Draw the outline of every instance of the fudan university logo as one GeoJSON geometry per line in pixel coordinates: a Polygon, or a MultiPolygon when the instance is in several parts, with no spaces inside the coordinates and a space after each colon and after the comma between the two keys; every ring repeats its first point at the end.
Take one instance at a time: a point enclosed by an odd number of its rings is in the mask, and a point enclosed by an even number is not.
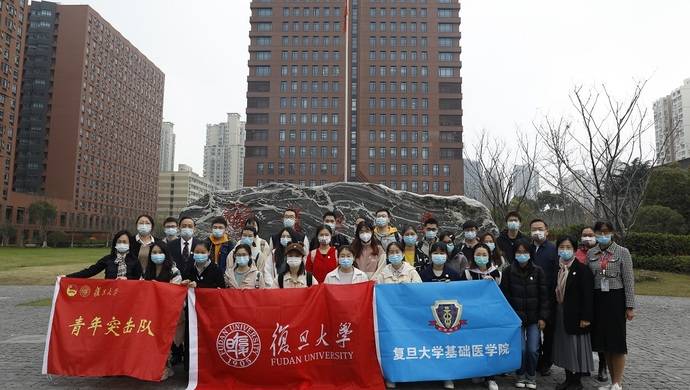
{"type": "Polygon", "coordinates": [[[220,331],[216,342],[216,346],[219,356],[227,365],[237,368],[245,368],[250,366],[255,363],[260,354],[261,348],[261,340],[256,330],[251,326],[242,322],[234,322],[227,325],[220,331]]]}
{"type": "Polygon", "coordinates": [[[440,332],[449,334],[459,330],[463,325],[467,324],[467,321],[461,319],[462,315],[463,307],[457,300],[437,300],[431,307],[434,319],[433,321],[429,321],[430,325],[435,327],[440,332]]]}

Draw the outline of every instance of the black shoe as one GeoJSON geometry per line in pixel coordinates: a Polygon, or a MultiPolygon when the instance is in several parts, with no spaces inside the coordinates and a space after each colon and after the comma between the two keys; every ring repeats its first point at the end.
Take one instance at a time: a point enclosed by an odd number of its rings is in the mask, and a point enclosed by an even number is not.
{"type": "Polygon", "coordinates": [[[607,374],[606,371],[600,371],[597,376],[597,381],[602,382],[607,382],[608,380],[609,379],[607,374]]]}

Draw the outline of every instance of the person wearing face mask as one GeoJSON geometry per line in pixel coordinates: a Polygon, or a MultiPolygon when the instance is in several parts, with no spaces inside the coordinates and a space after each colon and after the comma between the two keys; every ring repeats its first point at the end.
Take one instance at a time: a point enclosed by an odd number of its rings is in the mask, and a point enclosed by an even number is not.
{"type": "Polygon", "coordinates": [[[502,272],[507,266],[506,260],[503,256],[501,249],[496,245],[496,237],[490,232],[486,232],[479,236],[479,241],[484,244],[488,246],[490,250],[490,257],[492,264],[498,268],[498,270],[502,272]]]}
{"type": "Polygon", "coordinates": [[[226,288],[223,273],[215,262],[211,261],[209,243],[206,241],[200,241],[192,249],[193,255],[192,260],[188,262],[182,274],[182,285],[186,285],[193,288],[226,288]]]}
{"type": "Polygon", "coordinates": [[[272,288],[303,288],[310,287],[319,283],[314,277],[311,272],[306,271],[304,263],[305,251],[302,243],[289,243],[286,248],[285,253],[286,257],[285,264],[285,268],[281,271],[277,277],[277,282],[272,288]]]}
{"type": "MultiPolygon", "coordinates": [[[[555,304],[556,295],[554,294],[559,266],[558,259],[558,251],[556,247],[552,242],[548,240],[548,225],[541,219],[535,219],[530,222],[530,227],[532,243],[530,247],[531,254],[534,264],[542,268],[544,272],[551,301],[551,305],[555,304]]],[[[550,311],[551,317],[546,320],[546,326],[543,332],[543,340],[540,349],[540,356],[538,364],[538,368],[542,376],[546,376],[550,375],[550,369],[553,363],[552,358],[554,330],[553,322],[555,321],[555,311],[550,311]]]]}
{"type": "Polygon", "coordinates": [[[373,225],[368,221],[363,221],[357,227],[356,234],[352,246],[354,253],[356,262],[361,270],[364,271],[369,279],[373,279],[374,275],[381,270],[386,263],[386,255],[384,249],[378,240],[373,234],[373,225]]]}
{"type": "Polygon", "coordinates": [[[317,229],[314,239],[320,244],[317,248],[310,251],[306,260],[306,270],[312,273],[319,283],[323,283],[324,280],[327,274],[337,267],[337,250],[331,245],[332,233],[330,226],[322,225],[317,229]]]}
{"type": "Polygon", "coordinates": [[[273,270],[270,272],[273,272],[274,280],[277,280],[277,275],[287,270],[287,266],[285,262],[286,258],[285,250],[290,243],[298,243],[297,238],[293,229],[289,228],[283,228],[277,234],[280,238],[280,244],[272,251],[273,263],[273,270]]]}
{"type": "Polygon", "coordinates": [[[522,321],[523,355],[521,368],[516,372],[517,376],[515,387],[520,388],[537,389],[536,372],[539,353],[539,344],[541,337],[540,331],[546,326],[546,320],[549,316],[551,302],[544,272],[541,268],[533,263],[530,253],[530,244],[525,240],[518,240],[515,244],[515,261],[508,266],[502,276],[500,287],[508,302],[522,321]]]}
{"type": "Polygon", "coordinates": [[[418,237],[416,229],[412,226],[408,224],[403,231],[403,235],[404,259],[407,263],[414,267],[417,272],[419,273],[427,267],[430,263],[428,256],[422,252],[418,244],[418,237]]]}
{"type": "Polygon", "coordinates": [[[209,257],[219,268],[221,272],[225,272],[227,265],[226,261],[228,256],[236,244],[229,236],[227,233],[227,222],[225,218],[221,216],[214,218],[211,222],[211,233],[208,239],[208,245],[210,249],[210,253],[209,257]]]}
{"type": "Polygon", "coordinates": [[[574,251],[577,246],[574,239],[568,236],[560,238],[557,242],[559,257],[559,270],[556,289],[557,302],[555,307],[554,340],[553,352],[554,364],[565,369],[566,380],[557,386],[555,390],[579,390],[584,389],[580,379],[583,373],[588,373],[594,369],[592,354],[591,339],[589,333],[593,315],[593,276],[588,267],[576,260],[574,256],[574,251]]]}
{"type": "Polygon", "coordinates": [[[486,244],[478,243],[474,248],[473,258],[469,262],[469,266],[461,275],[461,280],[482,280],[486,279],[493,280],[498,284],[500,284],[502,275],[501,273],[491,259],[490,253],[490,249],[486,244]]]}
{"type": "MultiPolygon", "coordinates": [[[[289,208],[284,211],[283,215],[282,220],[283,227],[287,228],[291,228],[293,230],[298,242],[303,243],[305,248],[305,251],[309,252],[310,244],[308,238],[302,233],[297,220],[297,212],[293,209],[289,208]]],[[[271,251],[272,251],[280,246],[280,236],[276,234],[270,237],[269,243],[269,247],[271,251]]]]}
{"type": "Polygon", "coordinates": [[[366,273],[357,268],[357,264],[354,260],[354,250],[349,246],[341,246],[338,251],[338,267],[327,274],[324,283],[327,284],[352,284],[366,282],[369,280],[366,273]]]}
{"type": "Polygon", "coordinates": [[[138,280],[142,275],[142,270],[140,262],[130,251],[130,244],[134,239],[125,229],[116,233],[111,242],[111,250],[109,254],[101,258],[94,264],[80,271],[66,275],[67,277],[76,278],[89,278],[105,271],[105,279],[123,279],[138,280]]]}
{"type": "MultiPolygon", "coordinates": [[[[270,271],[273,266],[272,261],[272,256],[263,252],[260,247],[260,244],[257,239],[256,230],[251,226],[245,226],[242,230],[238,245],[243,244],[248,246],[252,249],[250,254],[253,263],[256,267],[263,275],[265,285],[270,288],[273,284],[273,279],[272,274],[268,271],[268,278],[266,270],[270,271]]],[[[226,260],[227,268],[234,267],[234,248],[228,256],[226,260]]]]}
{"type": "MultiPolygon", "coordinates": [[[[337,251],[341,246],[350,244],[348,238],[344,235],[336,231],[337,222],[336,221],[336,216],[335,212],[327,211],[323,216],[323,225],[329,226],[333,234],[331,241],[331,245],[335,247],[337,251]]],[[[315,248],[319,246],[319,244],[315,237],[314,237],[310,243],[310,248],[315,248]]]]}
{"type": "Polygon", "coordinates": [[[619,245],[613,240],[614,228],[610,222],[599,221],[595,224],[594,229],[597,245],[588,252],[588,265],[594,276],[594,314],[592,324],[592,344],[593,350],[605,354],[605,358],[611,378],[611,386],[599,387],[608,390],[622,390],[622,381],[627,353],[626,322],[634,320],[635,296],[635,284],[632,259],[628,249],[619,245]]]}
{"type": "Polygon", "coordinates": [[[576,259],[583,264],[588,265],[588,260],[587,255],[590,249],[594,248],[597,244],[595,235],[594,230],[590,227],[584,227],[581,232],[580,237],[580,241],[579,245],[575,254],[576,259]]]}
{"type": "Polygon", "coordinates": [[[443,242],[437,242],[431,246],[431,265],[425,268],[419,275],[423,282],[442,282],[459,281],[461,278],[460,274],[448,266],[447,260],[449,255],[449,252],[447,244],[443,242]]]}
{"type": "Polygon", "coordinates": [[[134,241],[130,245],[130,252],[139,259],[142,271],[147,268],[150,248],[154,243],[161,243],[162,241],[152,235],[152,232],[155,226],[153,218],[149,215],[143,214],[136,218],[137,234],[134,241]]]}
{"type": "Polygon", "coordinates": [[[163,223],[165,236],[162,240],[166,245],[178,238],[178,220],[174,217],[170,216],[165,219],[163,223]]]}
{"type": "Polygon", "coordinates": [[[403,247],[399,244],[394,242],[389,245],[385,253],[387,257],[388,263],[370,280],[374,280],[377,284],[419,283],[423,282],[415,269],[404,260],[403,247]]]}
{"type": "Polygon", "coordinates": [[[418,248],[428,257],[430,257],[430,251],[431,247],[434,243],[438,241],[438,221],[433,218],[429,218],[424,221],[424,236],[422,240],[418,243],[418,248]]]}
{"type": "Polygon", "coordinates": [[[390,226],[391,216],[390,211],[386,209],[379,209],[375,214],[375,224],[374,235],[379,241],[384,249],[389,244],[393,242],[402,243],[402,238],[396,227],[390,226]]]}
{"type": "Polygon", "coordinates": [[[461,246],[456,246],[454,242],[455,240],[455,235],[449,231],[444,231],[439,237],[439,241],[445,243],[448,250],[448,259],[446,265],[460,275],[463,273],[468,266],[468,261],[463,252],[461,246]]]}
{"type": "Polygon", "coordinates": [[[242,289],[256,289],[265,288],[264,278],[251,257],[252,251],[251,247],[245,243],[239,243],[232,254],[233,258],[229,261],[228,266],[224,274],[225,285],[229,288],[242,289]]]}
{"type": "Polygon", "coordinates": [[[496,245],[499,247],[505,258],[508,265],[515,261],[514,251],[515,244],[517,241],[527,238],[520,232],[521,222],[521,215],[516,211],[511,211],[506,216],[506,229],[502,231],[496,241],[496,245]]]}
{"type": "Polygon", "coordinates": [[[195,233],[195,222],[190,216],[182,216],[179,221],[179,228],[180,236],[175,240],[168,242],[167,246],[172,260],[178,269],[183,269],[186,265],[193,258],[192,249],[201,241],[194,237],[195,233]]]}
{"type": "Polygon", "coordinates": [[[474,221],[468,220],[464,222],[462,227],[463,231],[463,236],[464,240],[461,247],[462,252],[468,261],[471,261],[474,253],[474,249],[475,245],[479,243],[478,236],[478,224],[474,221]]]}

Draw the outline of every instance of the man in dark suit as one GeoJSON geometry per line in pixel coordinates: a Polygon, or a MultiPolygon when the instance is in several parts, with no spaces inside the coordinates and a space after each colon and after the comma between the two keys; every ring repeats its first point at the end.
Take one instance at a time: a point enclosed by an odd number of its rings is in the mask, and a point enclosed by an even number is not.
{"type": "Polygon", "coordinates": [[[182,271],[187,263],[192,260],[194,247],[201,241],[194,237],[195,231],[195,222],[190,216],[184,216],[179,219],[180,238],[179,238],[168,243],[168,249],[173,261],[178,269],[182,271]]]}

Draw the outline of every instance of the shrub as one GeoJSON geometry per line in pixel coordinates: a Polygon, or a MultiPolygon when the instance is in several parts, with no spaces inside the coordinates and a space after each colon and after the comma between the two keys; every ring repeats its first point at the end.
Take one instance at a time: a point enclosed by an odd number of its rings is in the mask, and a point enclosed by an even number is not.
{"type": "Polygon", "coordinates": [[[48,233],[47,238],[48,245],[51,247],[68,247],[70,243],[70,238],[63,232],[59,231],[56,231],[48,233]]]}
{"type": "Polygon", "coordinates": [[[682,234],[686,232],[685,219],[680,213],[668,207],[659,205],[653,205],[649,206],[644,206],[639,209],[637,218],[632,230],[639,232],[665,233],[676,234],[682,234]]]}
{"type": "Polygon", "coordinates": [[[643,256],[648,257],[663,256],[667,257],[672,256],[677,256],[690,255],[690,235],[677,235],[654,233],[643,233],[630,232],[626,236],[622,243],[622,245],[628,248],[633,255],[643,256]]]}
{"type": "Polygon", "coordinates": [[[677,273],[690,274],[690,256],[637,256],[633,255],[632,257],[634,266],[635,268],[655,271],[659,271],[677,273]]]}

